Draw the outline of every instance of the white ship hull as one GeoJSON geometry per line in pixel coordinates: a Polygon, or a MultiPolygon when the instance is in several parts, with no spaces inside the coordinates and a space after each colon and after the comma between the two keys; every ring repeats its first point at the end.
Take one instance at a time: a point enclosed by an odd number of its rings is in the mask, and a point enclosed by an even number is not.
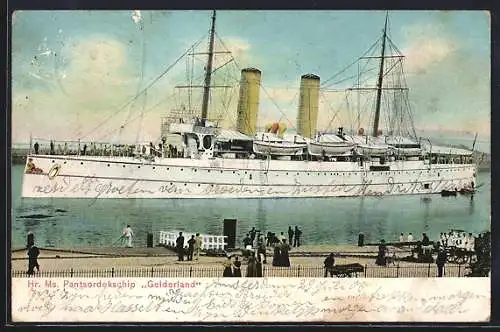
{"type": "Polygon", "coordinates": [[[44,172],[37,174],[24,174],[22,192],[22,197],[99,198],[260,198],[372,196],[439,193],[443,190],[453,190],[469,187],[475,180],[476,166],[471,164],[426,165],[423,161],[402,161],[390,162],[383,165],[391,167],[389,171],[370,171],[371,163],[341,162],[296,161],[243,159],[214,159],[208,160],[177,158],[159,158],[154,162],[143,162],[137,159],[120,157],[82,157],[42,156],[36,155],[31,157],[35,165],[44,172]]]}

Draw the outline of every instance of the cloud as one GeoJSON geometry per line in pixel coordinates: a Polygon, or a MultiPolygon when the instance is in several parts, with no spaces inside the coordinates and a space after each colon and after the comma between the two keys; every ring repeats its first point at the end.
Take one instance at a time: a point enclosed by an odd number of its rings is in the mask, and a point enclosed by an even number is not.
{"type": "Polygon", "coordinates": [[[484,135],[489,135],[490,112],[491,108],[490,99],[490,60],[488,56],[467,51],[467,45],[457,36],[445,29],[443,25],[419,25],[413,26],[406,30],[407,42],[402,52],[407,56],[406,61],[407,82],[410,89],[410,99],[412,103],[415,123],[415,127],[453,131],[459,129],[463,131],[477,131],[484,135]]]}
{"type": "Polygon", "coordinates": [[[229,61],[232,56],[236,62],[242,69],[249,65],[249,59],[252,57],[251,52],[251,46],[248,41],[240,38],[234,37],[228,37],[224,39],[223,45],[217,45],[221,43],[216,43],[216,48],[221,51],[228,51],[232,53],[229,55],[217,55],[215,58],[215,63],[217,67],[229,61]]]}
{"type": "Polygon", "coordinates": [[[425,72],[430,66],[437,65],[451,56],[458,51],[460,47],[455,39],[444,31],[438,26],[429,24],[427,25],[415,25],[405,30],[404,34],[407,41],[409,41],[403,52],[406,57],[406,69],[408,74],[425,72]]]}

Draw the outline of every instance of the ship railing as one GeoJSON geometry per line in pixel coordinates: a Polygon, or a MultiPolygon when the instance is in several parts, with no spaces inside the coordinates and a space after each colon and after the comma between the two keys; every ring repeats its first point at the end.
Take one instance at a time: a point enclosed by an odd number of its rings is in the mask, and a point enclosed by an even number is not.
{"type": "Polygon", "coordinates": [[[95,141],[85,141],[79,140],[75,141],[67,140],[58,140],[60,141],[40,138],[30,138],[30,142],[26,148],[29,154],[55,155],[74,156],[100,156],[115,157],[152,156],[161,157],[166,155],[166,148],[158,149],[160,148],[155,146],[151,147],[149,143],[126,144],[95,141]],[[35,150],[35,144],[38,144],[38,154],[35,150]]]}
{"type": "MultiPolygon", "coordinates": [[[[223,251],[227,245],[227,236],[219,235],[200,234],[202,242],[201,250],[206,250],[223,251]]],[[[158,239],[159,239],[159,245],[171,248],[176,248],[176,240],[178,237],[180,231],[160,231],[158,239]]],[[[189,239],[194,235],[196,238],[196,233],[183,232],[184,240],[184,247],[187,247],[189,239]]]]}

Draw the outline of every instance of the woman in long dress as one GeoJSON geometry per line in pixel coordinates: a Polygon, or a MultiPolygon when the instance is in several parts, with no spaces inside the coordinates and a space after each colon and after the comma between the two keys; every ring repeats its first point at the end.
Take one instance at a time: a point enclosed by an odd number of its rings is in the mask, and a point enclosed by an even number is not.
{"type": "Polygon", "coordinates": [[[261,258],[260,254],[259,254],[256,259],[256,263],[255,267],[256,271],[256,277],[263,277],[262,264],[261,258]]]}
{"type": "Polygon", "coordinates": [[[276,244],[274,246],[274,251],[272,265],[275,266],[282,266],[280,265],[281,261],[281,255],[280,246],[276,244]]]}
{"type": "Polygon", "coordinates": [[[290,263],[289,254],[290,246],[287,242],[286,239],[283,239],[280,247],[281,257],[281,266],[288,267],[290,267],[290,263]]]}
{"type": "Polygon", "coordinates": [[[257,277],[256,268],[255,256],[251,255],[249,258],[248,262],[247,269],[246,277],[257,277]]]}

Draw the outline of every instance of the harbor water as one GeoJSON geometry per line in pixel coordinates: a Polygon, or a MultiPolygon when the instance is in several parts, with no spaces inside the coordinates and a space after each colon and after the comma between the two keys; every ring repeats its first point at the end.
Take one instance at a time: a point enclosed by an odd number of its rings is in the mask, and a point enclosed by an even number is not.
{"type": "Polygon", "coordinates": [[[417,240],[425,231],[431,239],[437,239],[440,232],[459,229],[476,234],[490,229],[491,191],[490,173],[478,173],[477,183],[480,187],[472,199],[468,196],[444,197],[433,195],[425,197],[415,195],[378,197],[289,199],[99,199],[46,199],[20,198],[24,165],[12,165],[12,228],[12,248],[25,247],[27,232],[32,231],[35,235],[36,244],[41,247],[71,248],[112,245],[120,236],[123,229],[129,223],[136,234],[135,246],[146,246],[147,233],[153,233],[157,242],[157,233],[161,230],[179,230],[187,232],[197,232],[214,235],[223,233],[223,219],[228,218],[237,218],[237,237],[241,240],[252,227],[263,232],[287,233],[288,226],[299,226],[302,230],[302,242],[306,244],[356,244],[360,232],[365,233],[365,242],[398,241],[400,233],[412,233],[417,240]]]}

